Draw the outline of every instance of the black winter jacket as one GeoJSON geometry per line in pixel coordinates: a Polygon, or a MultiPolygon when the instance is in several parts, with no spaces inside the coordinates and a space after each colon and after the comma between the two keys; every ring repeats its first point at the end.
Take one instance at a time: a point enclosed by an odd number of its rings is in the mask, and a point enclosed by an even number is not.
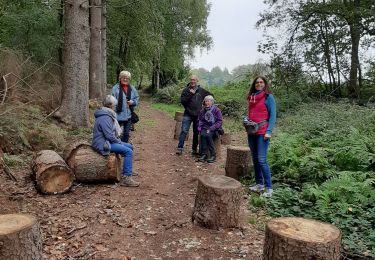
{"type": "Polygon", "coordinates": [[[200,111],[202,107],[202,103],[204,99],[207,95],[212,95],[212,94],[198,85],[197,88],[196,92],[194,94],[189,91],[189,83],[183,90],[181,96],[181,103],[184,107],[185,109],[184,114],[186,114],[190,116],[198,116],[200,111]]]}

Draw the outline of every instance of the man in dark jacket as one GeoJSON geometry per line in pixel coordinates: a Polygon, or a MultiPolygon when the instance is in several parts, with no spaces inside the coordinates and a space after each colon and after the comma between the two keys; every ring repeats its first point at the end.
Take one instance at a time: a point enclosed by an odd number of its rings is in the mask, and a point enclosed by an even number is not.
{"type": "Polygon", "coordinates": [[[193,130],[192,153],[194,155],[198,155],[197,149],[198,145],[198,134],[199,136],[198,127],[198,116],[200,111],[202,107],[202,103],[204,99],[207,95],[211,95],[211,93],[202,88],[198,84],[198,78],[195,74],[190,77],[190,83],[186,86],[182,92],[181,97],[181,103],[184,107],[184,113],[182,123],[181,132],[179,137],[179,141],[177,149],[176,154],[181,155],[183,151],[184,143],[186,137],[188,133],[191,123],[193,123],[193,130]]]}

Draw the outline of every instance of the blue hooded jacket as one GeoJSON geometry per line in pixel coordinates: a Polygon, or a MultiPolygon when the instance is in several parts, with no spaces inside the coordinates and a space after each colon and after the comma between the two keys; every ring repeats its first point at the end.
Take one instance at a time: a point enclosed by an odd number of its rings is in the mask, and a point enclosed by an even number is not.
{"type": "MultiPolygon", "coordinates": [[[[123,94],[124,100],[124,101],[122,105],[122,109],[121,113],[118,113],[117,116],[117,120],[120,121],[126,121],[130,119],[131,117],[131,112],[129,107],[126,101],[126,95],[125,93],[123,94]]],[[[139,96],[137,91],[133,86],[129,84],[129,87],[131,87],[131,95],[130,99],[133,101],[133,105],[131,106],[137,106],[139,103],[139,96]]],[[[112,94],[118,101],[119,99],[120,84],[118,83],[113,86],[111,95],[112,94]]],[[[115,110],[116,112],[117,108],[117,106],[115,110]]]]}
{"type": "Polygon", "coordinates": [[[115,143],[122,143],[116,132],[116,126],[115,122],[116,118],[116,113],[112,110],[108,108],[104,107],[105,108],[100,108],[95,111],[94,115],[96,119],[93,129],[92,147],[97,151],[103,155],[108,155],[110,152],[110,144],[115,143]]]}

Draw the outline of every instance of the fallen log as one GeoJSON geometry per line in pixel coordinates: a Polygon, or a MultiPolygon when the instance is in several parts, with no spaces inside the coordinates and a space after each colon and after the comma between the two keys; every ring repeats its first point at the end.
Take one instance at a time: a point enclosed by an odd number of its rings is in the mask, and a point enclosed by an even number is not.
{"type": "Polygon", "coordinates": [[[307,259],[326,260],[340,260],[340,252],[341,234],[340,230],[333,225],[314,220],[294,217],[286,217],[273,219],[267,223],[266,228],[265,240],[263,252],[263,260],[303,260],[307,259]]]}
{"type": "Polygon", "coordinates": [[[39,224],[37,220],[34,216],[26,214],[6,214],[4,215],[0,215],[0,259],[14,260],[23,259],[37,260],[42,259],[42,241],[40,228],[39,224]]]}
{"type": "Polygon", "coordinates": [[[220,175],[202,176],[198,180],[198,185],[192,217],[192,222],[207,228],[214,229],[234,227],[240,227],[240,210],[242,195],[242,190],[241,183],[231,178],[220,175]]]}
{"type": "Polygon", "coordinates": [[[35,180],[37,189],[44,194],[59,194],[67,192],[71,187],[73,183],[74,179],[74,175],[72,171],[64,161],[55,151],[49,150],[42,150],[35,155],[33,159],[32,166],[32,172],[31,177],[35,180]]]}
{"type": "Polygon", "coordinates": [[[91,146],[91,145],[85,142],[75,142],[70,144],[65,148],[64,153],[64,157],[66,161],[69,166],[74,172],[76,181],[80,182],[84,182],[119,181],[121,177],[121,156],[113,153],[107,156],[104,156],[95,151],[91,146]]]}

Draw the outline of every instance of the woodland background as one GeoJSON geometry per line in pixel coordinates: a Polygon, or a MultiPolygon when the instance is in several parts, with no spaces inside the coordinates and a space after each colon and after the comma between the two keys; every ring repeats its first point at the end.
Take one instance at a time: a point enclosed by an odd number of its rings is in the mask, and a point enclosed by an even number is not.
{"type": "MultiPolygon", "coordinates": [[[[270,61],[240,65],[231,72],[218,66],[209,71],[203,68],[193,69],[186,62],[194,53],[195,48],[209,49],[213,43],[206,26],[210,6],[205,0],[164,0],[160,1],[98,0],[75,2],[58,0],[0,1],[0,146],[4,154],[5,167],[16,170],[19,165],[25,163],[31,152],[43,149],[61,150],[66,142],[75,138],[90,138],[94,100],[102,98],[116,81],[118,72],[124,69],[131,71],[133,84],[153,97],[154,106],[170,113],[182,109],[179,105],[179,96],[188,79],[189,72],[200,76],[200,84],[213,93],[226,118],[224,127],[226,131],[235,133],[242,131],[240,119],[246,109],[246,97],[251,80],[260,73],[268,78],[277,101],[278,121],[270,147],[269,158],[276,190],[272,199],[266,200],[254,195],[249,195],[249,206],[255,213],[250,222],[264,229],[265,216],[301,216],[323,220],[334,224],[342,230],[345,257],[354,259],[375,257],[375,110],[374,102],[375,88],[375,4],[373,0],[343,0],[266,1],[270,8],[261,14],[256,26],[265,32],[264,41],[259,43],[259,51],[270,54],[270,61]],[[282,37],[276,34],[277,30],[282,32],[282,37]]],[[[242,181],[247,185],[252,181],[250,176],[242,181]]]]}

